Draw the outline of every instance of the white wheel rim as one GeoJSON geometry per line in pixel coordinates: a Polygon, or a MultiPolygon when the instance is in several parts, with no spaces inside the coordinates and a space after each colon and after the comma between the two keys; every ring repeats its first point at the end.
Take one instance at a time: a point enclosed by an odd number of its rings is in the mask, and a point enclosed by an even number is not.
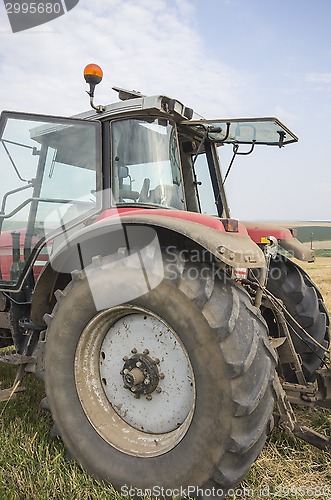
{"type": "MultiPolygon", "coordinates": [[[[84,411],[92,426],[109,444],[126,453],[137,456],[155,456],[165,453],[179,443],[186,433],[192,420],[195,404],[195,384],[193,370],[186,349],[175,331],[159,317],[144,309],[131,306],[119,306],[110,310],[102,311],[93,318],[83,331],[77,347],[75,359],[75,376],[77,391],[84,411]],[[131,391],[145,390],[146,386],[142,383],[132,389],[124,387],[123,368],[129,363],[146,358],[153,362],[152,374],[157,374],[157,387],[149,394],[137,394],[131,391]]],[[[144,376],[148,383],[150,378],[149,374],[144,376]]]]}

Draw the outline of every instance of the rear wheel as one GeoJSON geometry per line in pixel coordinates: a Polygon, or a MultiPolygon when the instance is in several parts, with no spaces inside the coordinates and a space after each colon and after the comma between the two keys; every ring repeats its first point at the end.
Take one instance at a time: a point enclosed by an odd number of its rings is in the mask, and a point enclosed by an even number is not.
{"type": "MultiPolygon", "coordinates": [[[[138,277],[136,270],[127,268],[111,272],[102,264],[87,278],[85,273],[77,274],[63,293],[57,292],[58,303],[48,322],[45,376],[47,398],[57,428],[70,453],[88,472],[102,480],[107,480],[124,493],[123,485],[132,485],[140,490],[162,486],[166,490],[177,490],[177,496],[184,496],[188,486],[218,490],[214,497],[221,498],[244,478],[253,462],[260,453],[272,424],[274,401],[273,381],[275,364],[274,352],[269,349],[266,324],[252,305],[249,297],[244,290],[233,282],[215,277],[210,268],[190,264],[165,266],[165,277],[161,284],[146,294],[126,303],[97,311],[90,290],[96,287],[106,296],[125,286],[135,287],[138,277]]],[[[154,496],[162,495],[154,489],[154,496]]]]}
{"type": "MultiPolygon", "coordinates": [[[[307,333],[327,349],[329,345],[329,317],[321,294],[304,270],[285,257],[278,256],[271,260],[267,288],[273,295],[282,300],[287,310],[293,317],[299,325],[285,315],[288,322],[292,340],[296,351],[301,357],[303,370],[307,381],[314,381],[316,377],[316,371],[322,364],[324,357],[324,351],[315,345],[313,341],[303,334],[300,325],[307,333]]],[[[297,383],[297,379],[292,366],[288,363],[282,365],[283,376],[287,381],[297,383]]],[[[265,315],[272,335],[278,336],[278,328],[271,310],[266,310],[265,315]]]]}

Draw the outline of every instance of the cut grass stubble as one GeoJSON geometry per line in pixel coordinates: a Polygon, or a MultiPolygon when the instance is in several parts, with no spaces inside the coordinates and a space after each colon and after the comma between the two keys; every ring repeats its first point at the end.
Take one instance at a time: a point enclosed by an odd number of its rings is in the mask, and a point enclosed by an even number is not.
{"type": "MultiPolygon", "coordinates": [[[[88,500],[97,499],[117,500],[124,498],[110,486],[99,483],[79,468],[76,463],[66,458],[66,451],[61,441],[50,437],[52,422],[50,415],[39,407],[44,394],[43,384],[32,375],[27,375],[25,382],[26,391],[7,403],[0,403],[0,496],[1,500],[44,499],[88,500]]],[[[276,429],[270,437],[267,444],[243,483],[239,486],[230,498],[275,498],[293,498],[297,499],[316,498],[331,499],[331,453],[321,451],[276,429]]],[[[329,311],[331,310],[331,258],[319,258],[315,263],[302,265],[322,292],[329,311]]],[[[331,436],[331,411],[316,409],[300,409],[297,413],[299,420],[325,434],[331,436]]],[[[7,388],[13,383],[15,371],[12,367],[0,365],[0,388],[7,388]]]]}

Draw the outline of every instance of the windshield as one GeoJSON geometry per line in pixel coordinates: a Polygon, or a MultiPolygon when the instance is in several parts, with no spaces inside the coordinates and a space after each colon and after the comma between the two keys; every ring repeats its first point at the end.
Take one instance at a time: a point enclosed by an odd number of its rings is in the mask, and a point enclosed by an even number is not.
{"type": "Polygon", "coordinates": [[[182,124],[201,135],[207,133],[209,140],[218,143],[247,144],[252,144],[269,145],[281,147],[299,140],[282,122],[276,118],[243,118],[241,119],[202,120],[196,121],[187,121],[182,124]]]}
{"type": "Polygon", "coordinates": [[[26,261],[37,242],[42,238],[61,227],[72,226],[72,221],[96,208],[95,192],[98,188],[97,169],[101,170],[100,161],[98,131],[99,124],[91,122],[83,122],[79,120],[59,119],[14,113],[2,113],[0,123],[0,162],[2,179],[0,185],[0,285],[15,285],[20,276],[26,261]],[[19,248],[19,252],[13,252],[13,247],[19,248]],[[13,262],[13,254],[18,262],[13,262]]]}
{"type": "Polygon", "coordinates": [[[185,209],[182,181],[177,141],[176,129],[172,123],[165,119],[132,119],[116,121],[111,124],[112,138],[112,149],[113,195],[117,204],[138,203],[161,206],[166,208],[185,209]]]}

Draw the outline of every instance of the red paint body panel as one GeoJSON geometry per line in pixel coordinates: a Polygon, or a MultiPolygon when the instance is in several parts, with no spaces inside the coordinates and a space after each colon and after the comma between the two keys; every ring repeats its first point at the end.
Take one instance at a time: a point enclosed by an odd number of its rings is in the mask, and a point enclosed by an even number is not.
{"type": "MultiPolygon", "coordinates": [[[[188,212],[180,210],[156,209],[128,207],[129,208],[122,208],[105,210],[98,218],[97,221],[112,217],[118,215],[122,217],[126,215],[132,215],[132,212],[139,214],[158,215],[186,220],[216,229],[222,232],[226,232],[222,220],[217,217],[193,212],[188,212]]],[[[230,233],[233,235],[248,235],[247,231],[245,227],[242,223],[238,223],[238,232],[230,233]]]]}
{"type": "MultiPolygon", "coordinates": [[[[108,209],[98,216],[96,221],[100,221],[105,219],[119,216],[125,218],[125,215],[139,214],[171,217],[189,221],[213,228],[224,233],[226,233],[222,220],[217,217],[193,212],[188,212],[179,210],[159,209],[135,207],[119,207],[121,208],[108,209]]],[[[238,232],[231,232],[232,235],[249,235],[254,242],[260,243],[262,237],[273,236],[280,240],[294,239],[289,229],[268,223],[238,222],[238,232]]],[[[10,280],[10,269],[12,262],[12,238],[11,231],[5,231],[0,236],[0,267],[2,274],[2,279],[6,280],[10,280]]],[[[20,244],[22,251],[24,246],[25,233],[25,229],[21,229],[20,244]]],[[[34,265],[34,273],[37,278],[42,269],[42,266],[34,265]]],[[[47,260],[47,256],[43,256],[38,260],[47,260]]]]}
{"type": "Polygon", "coordinates": [[[279,240],[284,240],[293,239],[293,236],[291,232],[288,228],[282,227],[275,224],[269,223],[257,222],[259,223],[251,222],[243,222],[246,228],[249,235],[254,242],[259,243],[261,242],[261,238],[271,236],[273,236],[279,240]]]}
{"type": "MultiPolygon", "coordinates": [[[[10,270],[12,263],[12,238],[11,231],[4,231],[0,236],[0,268],[3,281],[4,280],[10,280],[10,270]]],[[[23,248],[24,246],[25,233],[25,229],[20,232],[20,247],[23,248]]]]}
{"type": "MultiPolygon", "coordinates": [[[[0,236],[0,265],[1,275],[3,280],[10,280],[10,270],[12,263],[12,238],[11,231],[4,231],[0,236]]],[[[21,256],[21,260],[23,260],[23,254],[24,242],[26,233],[26,229],[18,230],[17,229],[14,231],[20,232],[20,240],[21,256]]],[[[43,267],[35,264],[33,268],[35,278],[38,277],[43,267]]],[[[47,255],[43,255],[38,258],[38,260],[43,261],[49,260],[47,255]]],[[[32,246],[38,242],[36,241],[32,241],[32,246]]]]}

